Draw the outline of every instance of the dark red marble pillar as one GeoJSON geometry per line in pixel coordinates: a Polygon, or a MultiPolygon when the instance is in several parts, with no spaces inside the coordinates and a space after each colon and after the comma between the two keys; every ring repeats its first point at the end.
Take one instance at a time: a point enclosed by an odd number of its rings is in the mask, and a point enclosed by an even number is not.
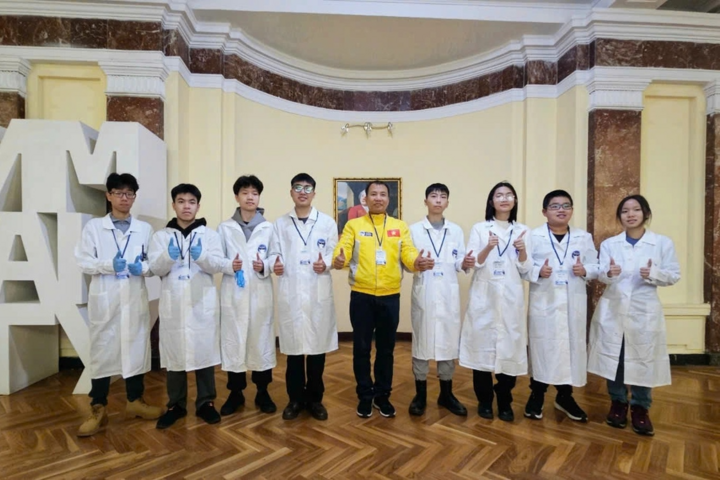
{"type": "Polygon", "coordinates": [[[107,121],[138,122],[160,138],[164,139],[164,101],[160,98],[135,97],[131,96],[119,96],[107,95],[107,121]]]}
{"type": "Polygon", "coordinates": [[[0,126],[6,128],[7,128],[11,120],[16,118],[23,119],[25,118],[25,98],[17,92],[0,92],[0,126]]]}
{"type": "Polygon", "coordinates": [[[713,365],[720,365],[720,113],[712,113],[707,116],[706,145],[706,178],[705,229],[704,250],[705,258],[704,281],[704,301],[711,305],[711,313],[707,319],[705,336],[706,350],[710,355],[710,360],[713,365]]]}

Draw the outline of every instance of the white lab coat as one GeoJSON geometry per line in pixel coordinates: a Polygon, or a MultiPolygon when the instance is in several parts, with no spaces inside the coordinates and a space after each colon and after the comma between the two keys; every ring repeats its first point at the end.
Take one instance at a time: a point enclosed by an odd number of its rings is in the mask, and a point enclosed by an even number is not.
{"type": "Polygon", "coordinates": [[[656,287],[673,285],[680,280],[680,271],[672,239],[647,230],[634,247],[627,242],[625,232],[604,241],[601,245],[599,279],[608,285],[598,303],[591,322],[588,368],[589,372],[615,380],[623,338],[625,342],[624,361],[624,380],[627,385],[650,387],[667,385],[671,383],[669,356],[667,351],[665,319],[656,287]],[[619,277],[607,277],[611,258],[623,269],[619,277]],[[653,260],[649,279],[643,279],[640,275],[640,268],[647,266],[648,260],[653,260]]]}
{"type": "Polygon", "coordinates": [[[162,277],[159,307],[160,313],[160,342],[161,366],[170,371],[193,371],[220,364],[219,312],[217,292],[212,275],[220,272],[224,263],[219,235],[213,230],[201,225],[196,228],[185,238],[179,230],[172,228],[165,228],[155,233],[152,240],[149,254],[150,268],[157,275],[162,277]],[[182,258],[173,261],[168,253],[169,240],[177,238],[174,243],[181,251],[182,258]],[[196,261],[192,259],[189,249],[199,243],[202,243],[202,253],[196,261]],[[187,266],[191,272],[189,280],[180,278],[187,266]]]}
{"type": "Polygon", "coordinates": [[[529,312],[528,318],[530,365],[533,378],[537,381],[552,385],[585,386],[587,377],[587,356],[586,343],[587,303],[586,282],[597,278],[599,269],[596,250],[591,235],[586,231],[574,228],[559,243],[555,236],[549,233],[548,225],[544,224],[531,232],[534,265],[530,277],[529,312]],[[586,270],[586,277],[574,276],[572,268],[579,257],[586,270]],[[547,259],[553,271],[551,278],[540,278],[540,270],[547,259]]]}
{"type": "Polygon", "coordinates": [[[218,228],[226,263],[221,288],[222,369],[229,372],[264,371],[276,367],[275,336],[273,320],[273,285],[269,274],[272,267],[268,261],[268,254],[272,233],[272,223],[265,221],[255,227],[248,242],[239,224],[233,218],[221,223],[218,228]],[[242,259],[245,282],[245,288],[238,287],[232,267],[232,261],[238,253],[242,259]],[[260,273],[254,271],[252,262],[257,259],[257,253],[264,262],[264,270],[260,273]]]}
{"type": "Polygon", "coordinates": [[[527,332],[522,279],[532,271],[532,240],[528,226],[515,222],[506,231],[494,221],[484,221],[473,225],[466,249],[476,255],[487,245],[490,232],[498,236],[500,253],[508,246],[501,257],[496,247],[491,251],[483,264],[476,263],[470,288],[468,306],[461,334],[459,364],[471,369],[517,376],[526,374],[528,369],[527,354],[527,332]],[[523,232],[528,259],[521,264],[518,260],[518,254],[512,244],[523,232]],[[496,275],[495,271],[504,271],[505,275],[496,275]]]}
{"type": "Polygon", "coordinates": [[[418,250],[425,250],[424,257],[429,252],[436,264],[433,270],[414,273],[411,304],[412,338],[412,356],[419,359],[444,361],[457,359],[459,354],[461,321],[459,289],[457,273],[461,271],[465,253],[464,233],[459,226],[446,220],[442,229],[436,230],[426,218],[410,227],[413,243],[418,250]]]}
{"type": "Polygon", "coordinates": [[[338,241],[337,224],[331,217],[318,211],[313,207],[305,224],[299,220],[294,210],[276,220],[271,244],[269,264],[272,269],[278,255],[284,266],[284,274],[278,277],[278,316],[280,351],[287,355],[316,355],[338,350],[338,339],[331,270],[333,252],[338,241]],[[320,254],[327,269],[321,274],[314,273],[313,264],[320,254]]]}
{"type": "Polygon", "coordinates": [[[94,379],[120,375],[126,378],[147,372],[151,369],[150,331],[152,327],[149,310],[148,297],[144,276],[152,276],[147,261],[143,261],[143,276],[137,277],[123,271],[127,278],[117,276],[112,264],[119,248],[128,264],[135,262],[136,257],[147,253],[153,228],[148,224],[132,217],[130,226],[125,235],[114,226],[109,214],[104,217],[90,220],[83,229],[80,242],[74,250],[77,263],[83,273],[91,276],[88,297],[88,308],[90,343],[90,368],[94,379]]]}

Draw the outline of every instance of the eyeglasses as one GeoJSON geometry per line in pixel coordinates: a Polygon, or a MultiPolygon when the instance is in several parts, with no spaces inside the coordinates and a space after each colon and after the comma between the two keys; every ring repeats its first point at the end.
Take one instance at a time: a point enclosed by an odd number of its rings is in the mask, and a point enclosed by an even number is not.
{"type": "Polygon", "coordinates": [[[292,187],[295,192],[299,193],[303,192],[307,194],[313,193],[314,189],[315,188],[311,185],[306,185],[296,184],[292,187]]]}
{"type": "Polygon", "coordinates": [[[115,192],[110,192],[110,194],[117,198],[121,198],[124,197],[130,199],[132,199],[136,198],[136,193],[132,192],[123,192],[113,191],[115,192]]]}
{"type": "Polygon", "coordinates": [[[510,200],[514,200],[515,198],[515,196],[511,193],[506,194],[498,193],[499,194],[495,194],[494,197],[497,200],[503,200],[501,199],[510,200]]]}
{"type": "Polygon", "coordinates": [[[569,203],[565,203],[563,204],[551,204],[547,206],[548,210],[554,210],[552,211],[563,210],[571,210],[573,209],[573,205],[569,203]]]}

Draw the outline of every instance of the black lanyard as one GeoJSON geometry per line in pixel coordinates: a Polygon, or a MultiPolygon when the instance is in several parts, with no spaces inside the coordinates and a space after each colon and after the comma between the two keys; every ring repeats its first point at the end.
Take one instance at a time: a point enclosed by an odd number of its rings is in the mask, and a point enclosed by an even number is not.
{"type": "Polygon", "coordinates": [[[507,250],[510,244],[511,244],[513,233],[514,228],[512,229],[511,230],[510,235],[505,247],[502,251],[500,251],[499,242],[497,246],[497,248],[499,257],[502,257],[507,250]]]}
{"type": "Polygon", "coordinates": [[[124,257],[127,249],[131,238],[131,233],[128,235],[124,249],[121,251],[119,244],[116,237],[115,231],[113,228],[112,232],[116,245],[118,253],[119,251],[124,259],[124,257]]]}
{"type": "Polygon", "coordinates": [[[299,229],[294,217],[290,217],[292,220],[296,230],[303,243],[305,247],[307,247],[307,243],[311,238],[314,228],[317,223],[319,216],[319,212],[317,212],[315,220],[312,226],[308,235],[307,240],[303,237],[299,229]]]}
{"type": "Polygon", "coordinates": [[[385,216],[383,226],[383,237],[381,240],[376,228],[371,214],[368,214],[368,216],[374,229],[376,236],[378,240],[379,247],[382,248],[382,243],[384,240],[387,217],[386,213],[385,216]]]}
{"type": "MultiPolygon", "coordinates": [[[[183,255],[183,249],[180,244],[180,242],[177,236],[177,233],[173,232],[174,235],[180,251],[180,260],[184,260],[186,255],[188,254],[192,246],[196,233],[194,232],[191,237],[189,245],[187,249],[183,255]]],[[[184,244],[184,240],[183,238],[183,242],[184,244]]]]}
{"type": "Polygon", "coordinates": [[[570,229],[568,226],[567,239],[568,239],[567,244],[564,255],[562,261],[555,247],[553,239],[553,235],[550,229],[549,225],[547,225],[549,237],[550,237],[550,242],[554,252],[558,260],[560,266],[563,266],[564,262],[566,259],[569,248],[570,236],[570,229]]]}
{"type": "Polygon", "coordinates": [[[437,258],[439,259],[443,248],[448,228],[445,228],[441,244],[439,250],[436,249],[431,234],[429,230],[426,230],[432,246],[437,258]]]}

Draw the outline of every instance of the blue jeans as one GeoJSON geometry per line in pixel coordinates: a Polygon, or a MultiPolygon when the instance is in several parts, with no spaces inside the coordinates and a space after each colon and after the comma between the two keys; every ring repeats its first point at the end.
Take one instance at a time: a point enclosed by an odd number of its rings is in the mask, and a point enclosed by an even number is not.
{"type": "MultiPolygon", "coordinates": [[[[618,367],[615,380],[607,380],[607,387],[611,400],[623,403],[628,403],[628,388],[625,384],[624,379],[624,339],[620,353],[618,367]]],[[[652,402],[651,387],[630,386],[630,390],[632,395],[630,402],[631,405],[637,405],[649,409],[652,402]]]]}

